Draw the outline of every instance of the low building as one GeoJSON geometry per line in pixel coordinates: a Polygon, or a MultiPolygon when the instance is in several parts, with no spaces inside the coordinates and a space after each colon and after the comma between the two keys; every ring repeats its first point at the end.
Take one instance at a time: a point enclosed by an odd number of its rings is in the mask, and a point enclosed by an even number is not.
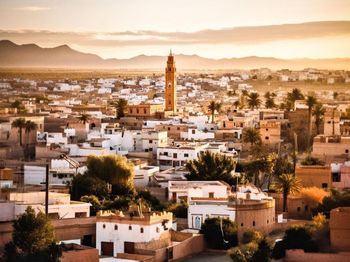
{"type": "Polygon", "coordinates": [[[260,123],[260,131],[261,139],[264,144],[272,145],[281,143],[281,122],[278,120],[261,120],[260,123]]]}
{"type": "Polygon", "coordinates": [[[200,229],[205,220],[208,218],[214,217],[227,218],[237,223],[239,230],[255,229],[265,232],[269,232],[272,228],[275,221],[275,204],[274,199],[253,186],[247,185],[249,186],[242,186],[238,187],[238,191],[235,195],[227,193],[225,197],[193,197],[189,198],[188,219],[188,227],[194,229],[200,229]]]}
{"type": "Polygon", "coordinates": [[[350,251],[350,223],[349,225],[350,217],[350,207],[340,207],[335,209],[331,210],[330,217],[329,226],[330,224],[330,238],[331,248],[336,251],[350,251]]]}
{"type": "MultiPolygon", "coordinates": [[[[28,206],[30,206],[34,209],[36,213],[41,212],[45,213],[45,192],[33,192],[23,193],[9,192],[6,196],[6,200],[1,202],[0,203],[0,208],[3,212],[0,212],[0,221],[10,221],[14,220],[17,216],[23,214],[28,206]]],[[[90,217],[90,206],[91,204],[83,202],[75,201],[70,201],[70,194],[56,193],[50,192],[49,194],[48,213],[49,217],[53,219],[75,218],[86,217],[90,217]]]]}
{"type": "Polygon", "coordinates": [[[154,241],[161,241],[162,237],[167,234],[172,226],[172,213],[166,212],[154,212],[148,209],[142,208],[138,206],[129,207],[129,212],[115,211],[117,212],[105,211],[101,211],[97,214],[96,231],[96,247],[99,251],[99,255],[116,256],[120,253],[133,253],[135,243],[146,243],[154,241]]]}
{"type": "Polygon", "coordinates": [[[192,197],[211,198],[227,198],[229,191],[230,193],[231,187],[227,184],[220,181],[168,181],[168,200],[178,203],[182,201],[188,202],[192,197]]]}
{"type": "Polygon", "coordinates": [[[331,187],[332,184],[331,179],[331,170],[330,166],[324,165],[312,165],[310,166],[297,166],[295,172],[296,176],[300,179],[303,186],[304,187],[313,187],[313,186],[321,188],[327,188],[331,187]]]}
{"type": "Polygon", "coordinates": [[[312,156],[320,158],[326,160],[327,162],[331,162],[337,160],[347,160],[350,156],[350,137],[342,136],[329,136],[319,135],[314,138],[313,145],[312,156]]]}
{"type": "Polygon", "coordinates": [[[139,119],[156,118],[164,118],[164,108],[164,104],[139,104],[137,105],[129,105],[127,106],[126,115],[128,117],[134,117],[139,119]]]}
{"type": "Polygon", "coordinates": [[[164,169],[172,167],[180,166],[184,166],[189,161],[197,158],[200,152],[206,148],[210,144],[206,143],[179,143],[171,146],[161,147],[157,148],[157,159],[159,163],[161,169],[164,169]]]}
{"type": "Polygon", "coordinates": [[[332,163],[331,166],[332,186],[333,187],[337,189],[346,189],[350,188],[350,161],[347,161],[342,164],[340,163],[332,163]]]}

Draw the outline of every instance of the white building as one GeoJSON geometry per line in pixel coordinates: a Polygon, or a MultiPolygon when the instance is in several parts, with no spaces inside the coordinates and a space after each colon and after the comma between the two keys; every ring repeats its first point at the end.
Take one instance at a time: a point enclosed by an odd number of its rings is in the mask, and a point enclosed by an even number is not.
{"type": "Polygon", "coordinates": [[[189,140],[205,140],[214,139],[215,137],[215,133],[213,132],[207,132],[201,131],[196,128],[187,128],[189,129],[185,132],[181,132],[180,136],[182,139],[189,140]]]}
{"type": "Polygon", "coordinates": [[[142,165],[140,165],[134,166],[135,175],[134,178],[134,186],[138,188],[145,188],[152,179],[153,176],[158,172],[159,172],[159,167],[157,166],[151,166],[144,164],[142,165]]]}
{"type": "Polygon", "coordinates": [[[168,200],[173,201],[178,203],[182,201],[189,202],[190,199],[194,197],[209,198],[223,198],[227,199],[230,191],[230,186],[224,182],[218,181],[168,181],[168,200]]]}
{"type": "Polygon", "coordinates": [[[172,226],[172,213],[168,212],[154,212],[144,208],[141,209],[138,205],[133,207],[130,207],[128,212],[116,211],[117,212],[106,211],[102,211],[97,214],[96,231],[96,247],[99,251],[99,255],[113,256],[117,256],[118,253],[128,253],[129,248],[135,243],[140,243],[157,242],[163,235],[167,233],[172,226]]]}
{"type": "MultiPolygon", "coordinates": [[[[10,221],[14,220],[17,216],[23,214],[28,206],[31,206],[37,214],[40,211],[45,213],[45,192],[13,193],[8,193],[6,202],[0,202],[0,209],[2,210],[0,213],[0,221],[10,221]]],[[[70,201],[70,195],[68,194],[57,193],[49,192],[49,198],[48,213],[50,218],[57,219],[73,218],[82,217],[90,217],[90,205],[92,204],[82,202],[74,201],[70,201]]]]}
{"type": "Polygon", "coordinates": [[[194,229],[200,229],[202,225],[207,218],[215,217],[226,218],[231,220],[237,223],[239,229],[248,229],[255,228],[264,232],[268,232],[275,221],[275,203],[273,198],[268,196],[266,193],[262,192],[254,186],[247,185],[247,186],[238,186],[238,192],[234,193],[227,191],[227,196],[220,195],[215,197],[215,192],[208,197],[195,196],[195,195],[188,198],[189,207],[188,208],[188,227],[194,229]]]}
{"type": "Polygon", "coordinates": [[[209,143],[178,143],[177,145],[161,147],[158,147],[157,152],[157,159],[161,168],[161,169],[178,166],[183,166],[190,160],[196,159],[201,151],[205,150],[209,143]]]}

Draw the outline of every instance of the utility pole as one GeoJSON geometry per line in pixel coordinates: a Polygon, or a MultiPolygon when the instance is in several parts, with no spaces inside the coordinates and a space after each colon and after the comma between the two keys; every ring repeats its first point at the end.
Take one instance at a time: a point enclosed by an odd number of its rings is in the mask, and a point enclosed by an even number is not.
{"type": "Polygon", "coordinates": [[[49,198],[49,164],[46,164],[46,173],[45,190],[45,214],[47,218],[48,216],[48,206],[49,202],[48,204],[49,198]]]}

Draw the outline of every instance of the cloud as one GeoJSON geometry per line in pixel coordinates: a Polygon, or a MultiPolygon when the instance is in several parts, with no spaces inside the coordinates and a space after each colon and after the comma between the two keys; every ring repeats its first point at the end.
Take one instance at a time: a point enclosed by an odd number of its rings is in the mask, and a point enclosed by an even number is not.
{"type": "Polygon", "coordinates": [[[14,10],[23,11],[34,11],[32,12],[41,11],[49,10],[52,8],[47,7],[37,6],[23,6],[25,7],[20,7],[14,8],[14,10]]]}
{"type": "Polygon", "coordinates": [[[156,46],[169,45],[217,44],[233,44],[237,45],[254,44],[259,44],[269,42],[288,40],[298,40],[325,37],[350,35],[350,21],[324,21],[320,22],[312,22],[297,24],[290,24],[259,26],[225,28],[219,29],[210,29],[192,32],[170,32],[148,31],[138,31],[108,32],[103,33],[99,32],[58,32],[42,30],[41,31],[27,30],[21,30],[17,31],[13,30],[0,30],[0,39],[7,39],[24,43],[32,42],[44,45],[67,44],[74,44],[84,46],[116,47],[121,46],[139,46],[152,45],[156,46]]]}

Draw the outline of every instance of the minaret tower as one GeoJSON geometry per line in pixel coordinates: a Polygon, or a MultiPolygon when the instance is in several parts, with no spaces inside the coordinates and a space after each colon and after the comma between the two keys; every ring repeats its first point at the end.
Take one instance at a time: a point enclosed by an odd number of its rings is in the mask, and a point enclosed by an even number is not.
{"type": "Polygon", "coordinates": [[[176,71],[174,58],[171,49],[169,54],[167,62],[167,66],[165,70],[165,110],[168,111],[172,111],[174,116],[176,113],[176,105],[177,101],[176,92],[176,71]]]}

